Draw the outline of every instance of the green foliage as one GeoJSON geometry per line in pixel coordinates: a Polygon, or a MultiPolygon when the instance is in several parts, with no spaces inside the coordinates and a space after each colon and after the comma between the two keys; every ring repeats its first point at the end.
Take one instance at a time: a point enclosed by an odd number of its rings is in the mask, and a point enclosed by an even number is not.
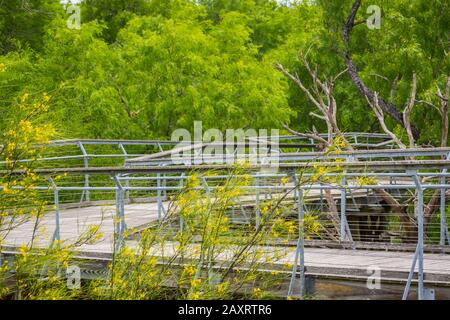
{"type": "MultiPolygon", "coordinates": [[[[68,14],[61,5],[50,0],[28,1],[16,0],[5,2],[1,9],[0,32],[3,55],[0,61],[8,69],[0,74],[0,109],[2,113],[25,92],[35,96],[47,91],[53,96],[50,118],[62,137],[125,138],[167,138],[176,127],[192,127],[193,120],[204,120],[204,128],[253,127],[280,127],[280,122],[290,122],[292,127],[301,131],[309,130],[314,125],[320,130],[325,130],[323,122],[308,115],[314,109],[303,93],[274,70],[273,63],[279,61],[310,84],[309,76],[298,58],[298,51],[305,52],[312,66],[317,65],[320,77],[335,75],[344,69],[341,28],[354,1],[338,1],[294,2],[289,7],[271,0],[226,1],[222,0],[203,0],[195,2],[186,0],[137,0],[127,1],[85,0],[81,6],[82,30],[67,29],[68,14]]],[[[435,93],[437,85],[443,86],[450,71],[450,62],[448,53],[449,5],[446,1],[363,1],[356,21],[369,17],[366,10],[369,5],[379,5],[382,10],[381,30],[370,30],[363,24],[356,26],[352,35],[351,51],[364,82],[401,109],[408,98],[413,71],[418,74],[418,99],[439,103],[435,93]]],[[[379,131],[378,123],[369,110],[367,103],[345,74],[337,83],[334,91],[338,107],[338,122],[343,131],[379,131]]],[[[417,127],[427,127],[420,142],[436,143],[440,135],[439,115],[427,105],[421,103],[414,110],[412,119],[417,127]]],[[[397,133],[402,129],[388,119],[388,125],[397,133]]]]}
{"type": "MultiPolygon", "coordinates": [[[[359,21],[370,16],[366,12],[369,5],[378,5],[382,11],[381,29],[370,30],[363,24],[355,27],[352,36],[351,50],[354,60],[357,64],[363,80],[368,86],[393,103],[402,111],[410,94],[413,72],[417,73],[418,81],[418,95],[417,100],[426,100],[438,104],[438,100],[436,96],[436,85],[444,87],[447,77],[450,73],[450,57],[448,53],[449,45],[448,33],[450,29],[450,16],[449,3],[445,1],[392,1],[381,0],[377,1],[363,1],[355,21],[359,21]]],[[[317,1],[326,14],[327,31],[335,31],[332,40],[342,45],[341,26],[348,16],[353,0],[344,1],[317,1]]],[[[437,144],[440,135],[439,114],[428,106],[420,104],[415,107],[411,121],[419,128],[426,128],[421,137],[421,142],[429,142],[437,144]]],[[[365,104],[362,110],[368,110],[363,98],[357,95],[353,95],[354,90],[348,87],[346,93],[352,95],[343,101],[349,101],[354,105],[365,104]]],[[[365,118],[360,116],[360,110],[355,115],[364,122],[365,118]]],[[[347,122],[346,117],[341,117],[342,121],[347,122]]],[[[396,126],[391,121],[390,126],[396,126]]],[[[398,125],[396,131],[401,131],[398,125]]],[[[357,128],[361,128],[359,122],[357,128]]]]}
{"type": "MultiPolygon", "coordinates": [[[[272,67],[275,62],[280,62],[310,86],[313,82],[298,55],[303,51],[321,79],[336,75],[344,69],[341,28],[354,1],[298,1],[288,7],[271,0],[85,0],[81,6],[81,29],[68,29],[67,24],[68,14],[56,0],[4,0],[0,8],[0,155],[6,170],[25,169],[23,176],[5,175],[0,179],[0,226],[10,219],[19,223],[32,218],[38,220],[46,205],[33,189],[37,179],[32,167],[17,160],[39,156],[35,143],[45,144],[57,132],[60,138],[169,138],[173,130],[180,127],[191,128],[195,120],[203,120],[203,128],[280,128],[283,122],[300,131],[310,130],[313,125],[320,131],[326,130],[323,122],[309,116],[314,107],[301,91],[272,67]],[[21,208],[11,214],[11,207],[21,208]]],[[[230,298],[246,283],[253,282],[257,276],[256,267],[242,274],[231,272],[213,273],[213,267],[219,254],[233,253],[235,268],[262,257],[258,250],[232,251],[236,243],[253,247],[265,241],[293,237],[298,231],[294,222],[284,216],[294,208],[279,207],[275,200],[261,204],[261,229],[232,230],[225,212],[239,195],[234,187],[244,181],[231,181],[211,197],[205,190],[198,190],[198,181],[194,180],[175,201],[180,217],[185,221],[184,232],[173,234],[178,245],[172,257],[185,259],[177,272],[160,268],[154,250],[169,241],[163,229],[151,230],[143,234],[135,248],[126,247],[117,253],[107,285],[92,283],[86,294],[91,297],[123,299],[162,298],[161,288],[170,281],[179,285],[179,298],[230,298]],[[192,250],[192,242],[200,237],[203,241],[192,250]],[[187,259],[189,254],[201,263],[187,259]]],[[[436,86],[443,87],[450,72],[449,40],[450,22],[450,2],[443,0],[375,0],[363,1],[356,22],[366,18],[368,5],[379,5],[382,10],[381,30],[370,30],[363,23],[354,27],[350,49],[363,81],[371,88],[401,109],[409,97],[413,72],[418,76],[418,99],[437,104],[436,86]]],[[[25,292],[23,299],[80,297],[78,292],[67,291],[59,272],[73,254],[73,247],[58,246],[47,252],[45,258],[25,245],[14,267],[20,291],[25,292]],[[47,270],[46,282],[35,270],[47,270]]],[[[363,98],[346,74],[335,83],[334,91],[338,109],[337,120],[342,131],[379,131],[378,123],[363,98]]],[[[441,128],[438,113],[426,104],[417,104],[411,119],[422,131],[420,143],[437,143],[441,128]]],[[[325,181],[325,174],[340,170],[338,162],[335,168],[315,166],[312,181],[325,181]]],[[[315,216],[307,214],[303,223],[313,236],[320,229],[315,216]]],[[[340,152],[347,147],[340,136],[336,138],[329,152],[340,152]]],[[[257,298],[264,297],[264,288],[253,288],[247,295],[257,298]]],[[[387,118],[389,127],[400,136],[404,130],[387,118]]],[[[0,270],[1,285],[7,281],[6,263],[0,270]]],[[[360,185],[374,184],[368,177],[359,177],[360,185]]],[[[4,285],[0,286],[0,296],[9,294],[4,285]]]]}
{"type": "Polygon", "coordinates": [[[56,17],[63,14],[63,8],[56,1],[50,0],[9,0],[7,1],[2,1],[0,8],[0,53],[5,54],[12,51],[27,47],[34,49],[41,49],[44,35],[49,23],[56,17]]]}
{"type": "MultiPolygon", "coordinates": [[[[257,46],[251,42],[252,31],[248,25],[249,17],[237,12],[224,13],[220,23],[212,25],[203,19],[204,9],[175,0],[172,4],[173,12],[141,16],[130,14],[125,25],[112,32],[111,21],[106,21],[100,16],[90,22],[82,24],[81,30],[67,29],[65,18],[55,18],[47,29],[41,55],[25,51],[11,54],[3,58],[9,72],[2,76],[0,87],[4,89],[6,106],[20,92],[49,92],[53,95],[51,119],[62,136],[72,136],[101,138],[134,138],[169,137],[174,128],[191,126],[194,120],[202,119],[205,127],[218,127],[217,118],[221,119],[219,129],[249,126],[256,128],[271,127],[278,123],[288,121],[292,112],[288,106],[284,79],[268,64],[262,64],[259,60],[257,46]],[[110,45],[111,37],[118,38],[110,45]]],[[[88,17],[94,16],[97,10],[108,17],[121,8],[119,4],[99,1],[87,2],[84,6],[91,7],[87,11],[88,17]],[[107,4],[110,10],[105,12],[107,4]]],[[[130,12],[132,8],[142,13],[137,6],[126,5],[130,12]]],[[[148,4],[151,8],[157,5],[155,1],[148,4]]]]}

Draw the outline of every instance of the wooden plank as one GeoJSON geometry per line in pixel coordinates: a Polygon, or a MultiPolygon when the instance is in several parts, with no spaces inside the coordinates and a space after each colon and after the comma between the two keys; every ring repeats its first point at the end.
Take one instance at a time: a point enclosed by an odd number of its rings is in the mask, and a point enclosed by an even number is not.
{"type": "MultiPolygon", "coordinates": [[[[405,281],[411,265],[413,252],[405,252],[385,251],[306,247],[305,252],[305,262],[307,274],[329,277],[341,277],[359,279],[367,275],[368,268],[377,267],[383,272],[383,277],[405,281]]],[[[85,245],[80,248],[82,254],[90,255],[95,259],[109,259],[113,249],[113,236],[114,232],[113,217],[115,206],[94,206],[90,207],[66,209],[61,211],[61,238],[68,241],[75,240],[88,225],[101,223],[100,231],[104,234],[103,239],[94,245],[85,245]]],[[[450,254],[425,253],[425,277],[430,281],[450,286],[450,254]]],[[[129,228],[138,228],[143,225],[156,221],[158,216],[157,203],[140,203],[125,205],[126,222],[129,228]]],[[[7,237],[5,243],[6,247],[18,247],[23,243],[28,243],[33,233],[34,221],[29,221],[10,232],[7,237]]],[[[44,247],[48,245],[50,236],[53,232],[55,225],[53,212],[43,216],[37,233],[38,237],[35,246],[44,247]],[[46,228],[47,237],[42,236],[42,228],[46,228]]],[[[295,247],[285,247],[287,255],[274,265],[278,268],[283,269],[285,264],[291,264],[294,260],[295,247]]],[[[280,249],[280,246],[268,246],[263,248],[269,252],[280,249]]],[[[165,255],[169,254],[171,245],[167,244],[165,255]]],[[[131,246],[135,246],[136,242],[132,240],[126,243],[131,246]]],[[[167,208],[169,203],[165,202],[162,204],[167,208]]],[[[222,258],[226,261],[230,257],[225,256],[222,258]]]]}

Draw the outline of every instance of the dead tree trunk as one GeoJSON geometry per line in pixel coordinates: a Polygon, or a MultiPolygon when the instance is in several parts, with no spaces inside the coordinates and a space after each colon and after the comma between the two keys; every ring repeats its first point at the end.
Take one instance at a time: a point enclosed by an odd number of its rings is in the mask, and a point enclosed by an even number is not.
{"type": "MultiPolygon", "coordinates": [[[[353,5],[345,23],[343,26],[342,32],[345,46],[344,55],[344,60],[348,69],[348,73],[354,85],[362,95],[372,101],[375,99],[375,92],[368,88],[360,77],[356,66],[352,59],[350,48],[350,36],[353,28],[360,23],[355,23],[355,17],[361,5],[361,0],[356,0],[353,5]]],[[[404,126],[404,122],[402,114],[395,105],[387,101],[381,97],[378,97],[379,104],[383,112],[391,116],[395,121],[404,126]]],[[[418,138],[420,134],[418,129],[414,125],[411,129],[416,139],[418,138]]]]}

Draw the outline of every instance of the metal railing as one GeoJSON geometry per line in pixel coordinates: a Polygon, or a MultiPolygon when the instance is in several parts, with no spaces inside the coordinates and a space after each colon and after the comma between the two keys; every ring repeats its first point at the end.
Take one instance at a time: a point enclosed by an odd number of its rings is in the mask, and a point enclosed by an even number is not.
{"type": "MultiPolygon", "coordinates": [[[[261,219],[261,208],[267,202],[290,190],[292,194],[283,201],[291,203],[300,228],[296,245],[295,261],[288,294],[292,296],[296,276],[300,275],[300,294],[304,295],[305,285],[304,250],[305,244],[303,223],[305,214],[316,214],[324,228],[335,229],[337,238],[326,239],[339,243],[371,242],[375,244],[403,241],[415,245],[415,252],[406,284],[403,299],[407,298],[417,266],[418,298],[423,299],[425,295],[424,278],[424,252],[427,246],[437,244],[443,246],[450,243],[450,236],[447,224],[447,208],[450,186],[450,148],[431,148],[427,149],[394,150],[390,149],[330,153],[310,152],[287,152],[279,155],[278,172],[264,172],[269,167],[261,165],[245,166],[245,175],[251,178],[252,183],[241,187],[245,196],[232,211],[239,213],[240,222],[257,225],[261,219]],[[387,206],[377,190],[383,190],[400,203],[409,201],[415,211],[410,217],[414,227],[414,236],[399,237],[398,233],[404,232],[398,219],[398,213],[386,211],[387,206]],[[437,221],[429,221],[425,226],[424,217],[425,203],[429,202],[435,190],[439,190],[439,203],[434,205],[439,213],[437,221]],[[331,198],[337,209],[337,224],[328,217],[332,214],[326,193],[331,191],[331,198]],[[318,177],[317,168],[329,168],[318,177]],[[367,236],[376,229],[376,236],[367,236]],[[414,157],[422,160],[410,160],[414,157]],[[365,217],[366,222],[358,218],[365,217]],[[344,162],[336,161],[344,158],[344,162]]],[[[125,162],[125,166],[113,167],[91,167],[89,161],[92,155],[83,148],[89,141],[56,142],[55,146],[61,144],[77,145],[82,151],[82,158],[87,160],[81,168],[37,168],[35,173],[48,179],[48,185],[36,186],[38,190],[53,191],[53,203],[55,207],[55,229],[51,241],[60,239],[60,213],[62,204],[73,203],[74,193],[81,193],[82,200],[89,201],[92,194],[98,199],[112,200],[116,208],[118,244],[123,242],[123,235],[127,227],[127,203],[136,198],[150,199],[157,203],[157,220],[164,219],[167,213],[164,205],[170,197],[182,191],[192,172],[215,173],[202,175],[202,188],[212,191],[217,189],[229,175],[230,163],[218,164],[213,161],[197,165],[173,165],[169,162],[157,165],[153,162],[134,162],[132,158],[125,162]],[[54,176],[67,172],[67,177],[60,181],[55,181],[54,176]]],[[[128,153],[124,146],[148,144],[159,147],[155,142],[131,142],[107,141],[122,150],[122,158],[139,157],[143,154],[128,153]]],[[[184,222],[180,220],[178,228],[182,228],[184,222]]],[[[57,159],[68,159],[62,156],[57,159]]]]}

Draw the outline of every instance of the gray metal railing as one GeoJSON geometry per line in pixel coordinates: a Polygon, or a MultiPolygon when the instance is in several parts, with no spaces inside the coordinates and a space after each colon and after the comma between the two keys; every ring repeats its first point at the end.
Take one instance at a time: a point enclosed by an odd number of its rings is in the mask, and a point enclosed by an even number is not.
{"type": "MultiPolygon", "coordinates": [[[[429,190],[441,190],[440,215],[445,218],[440,220],[440,244],[450,243],[450,238],[446,221],[446,193],[450,189],[449,174],[445,171],[449,166],[444,167],[438,172],[420,172],[418,169],[386,173],[377,171],[375,164],[367,163],[367,171],[364,176],[376,177],[378,184],[360,185],[355,182],[355,178],[360,176],[361,172],[347,172],[340,174],[341,182],[329,184],[323,183],[303,183],[305,178],[315,175],[311,172],[296,173],[292,168],[281,168],[279,173],[273,174],[269,173],[249,172],[255,183],[240,188],[255,193],[255,224],[261,219],[261,201],[260,194],[265,193],[272,193],[276,194],[287,189],[286,185],[265,184],[261,182],[270,179],[288,178],[295,188],[293,197],[289,198],[298,209],[299,238],[296,247],[295,263],[292,272],[288,295],[293,295],[294,278],[300,273],[301,285],[300,295],[304,294],[305,283],[304,254],[305,247],[303,218],[307,205],[304,199],[308,192],[319,190],[323,192],[327,190],[337,190],[340,194],[340,203],[339,210],[340,222],[339,241],[347,240],[353,243],[352,232],[348,219],[348,212],[346,206],[349,193],[353,190],[374,190],[378,189],[391,190],[417,191],[417,229],[416,250],[413,259],[403,298],[407,298],[417,266],[419,300],[424,298],[424,238],[424,191],[429,190]],[[401,184],[392,184],[390,180],[386,180],[386,175],[403,180],[401,184]]],[[[123,242],[123,235],[127,227],[126,220],[125,192],[157,192],[156,199],[158,206],[158,219],[163,219],[167,213],[162,204],[165,200],[163,192],[172,193],[182,190],[190,176],[188,171],[170,176],[162,176],[163,172],[174,174],[167,168],[161,168],[159,173],[152,168],[141,169],[139,176],[125,177],[120,175],[130,172],[125,168],[109,172],[105,170],[100,173],[91,168],[88,173],[95,175],[106,175],[111,177],[111,184],[107,186],[90,187],[80,186],[58,186],[54,181],[50,180],[51,186],[36,187],[40,189],[50,189],[54,191],[55,216],[55,229],[52,241],[60,239],[60,202],[59,197],[62,192],[85,191],[109,191],[115,193],[116,213],[116,230],[118,237],[117,246],[123,242]],[[157,186],[122,186],[124,181],[131,183],[139,181],[157,181],[157,186]],[[160,182],[172,180],[175,184],[165,185],[160,182]]],[[[211,192],[221,185],[208,182],[228,177],[225,172],[223,175],[203,176],[204,182],[200,189],[206,188],[211,192]]],[[[324,178],[336,177],[337,173],[324,174],[324,178]]],[[[427,168],[427,162],[421,162],[420,167],[422,171],[427,168]]],[[[50,171],[38,171],[39,174],[50,175],[50,171]]],[[[202,171],[209,171],[208,166],[203,166],[202,171]]],[[[309,164],[309,169],[313,168],[315,164],[309,164]]],[[[70,174],[72,169],[66,169],[70,174]]],[[[179,227],[182,228],[182,220],[179,227]]]]}
{"type": "MultiPolygon", "coordinates": [[[[273,198],[290,188],[294,195],[285,199],[296,204],[299,229],[298,240],[296,244],[295,262],[292,271],[289,295],[293,294],[296,275],[300,275],[300,293],[303,297],[305,286],[304,249],[305,245],[303,216],[310,210],[313,202],[323,211],[325,200],[323,194],[330,190],[336,192],[332,199],[338,203],[339,227],[338,242],[356,242],[353,225],[350,219],[350,205],[358,201],[355,192],[366,192],[361,198],[375,198],[374,191],[385,190],[400,200],[406,193],[413,194],[417,201],[416,214],[417,239],[406,239],[416,244],[416,250],[412,262],[403,297],[407,299],[416,268],[418,269],[417,277],[419,299],[423,299],[425,294],[424,281],[424,252],[427,242],[424,221],[425,198],[430,197],[427,191],[439,190],[439,245],[444,246],[450,243],[450,236],[446,220],[447,214],[448,192],[450,188],[450,148],[430,148],[422,149],[394,150],[390,149],[374,150],[358,150],[351,152],[323,153],[317,152],[287,152],[276,155],[278,162],[276,168],[279,172],[263,172],[271,166],[257,165],[245,166],[246,176],[251,176],[252,184],[239,187],[250,195],[254,214],[250,219],[246,214],[243,203],[238,204],[242,215],[252,223],[258,224],[261,219],[261,208],[266,198],[273,198]],[[318,174],[314,171],[319,167],[331,168],[328,172],[324,172],[318,181],[311,180],[318,174]],[[374,183],[364,184],[358,182],[361,177],[374,179],[374,183]],[[312,191],[316,191],[315,200],[304,201],[312,191]],[[289,179],[289,186],[279,181],[283,178],[289,179]],[[411,160],[414,156],[423,160],[411,160]],[[342,158],[344,162],[335,162],[342,158]]],[[[35,170],[37,174],[47,178],[50,184],[35,187],[39,190],[53,190],[55,210],[55,228],[52,241],[60,239],[60,216],[61,194],[65,192],[82,192],[82,200],[91,201],[91,195],[97,192],[113,192],[116,209],[118,245],[123,242],[123,234],[127,228],[126,219],[126,204],[135,192],[154,198],[157,204],[158,220],[163,219],[167,213],[163,207],[169,196],[182,191],[193,171],[206,173],[214,171],[214,175],[203,175],[201,188],[211,192],[219,187],[221,179],[229,178],[230,163],[218,164],[213,161],[200,161],[201,165],[172,165],[170,161],[164,162],[133,161],[133,157],[142,157],[143,154],[127,153],[126,145],[147,145],[156,146],[160,152],[163,146],[154,141],[107,141],[108,145],[118,146],[125,165],[117,167],[92,167],[88,160],[94,156],[87,152],[85,146],[98,142],[74,140],[54,142],[54,146],[68,145],[79,146],[84,166],[76,168],[43,168],[35,170]],[[62,173],[70,174],[62,185],[51,178],[62,173]],[[71,183],[75,177],[83,177],[83,184],[71,183]]],[[[68,156],[59,156],[57,160],[65,160],[68,156]]],[[[184,228],[181,216],[179,228],[184,228]]],[[[22,174],[20,170],[11,174],[22,174]]],[[[106,157],[114,156],[107,153],[106,157]]]]}

